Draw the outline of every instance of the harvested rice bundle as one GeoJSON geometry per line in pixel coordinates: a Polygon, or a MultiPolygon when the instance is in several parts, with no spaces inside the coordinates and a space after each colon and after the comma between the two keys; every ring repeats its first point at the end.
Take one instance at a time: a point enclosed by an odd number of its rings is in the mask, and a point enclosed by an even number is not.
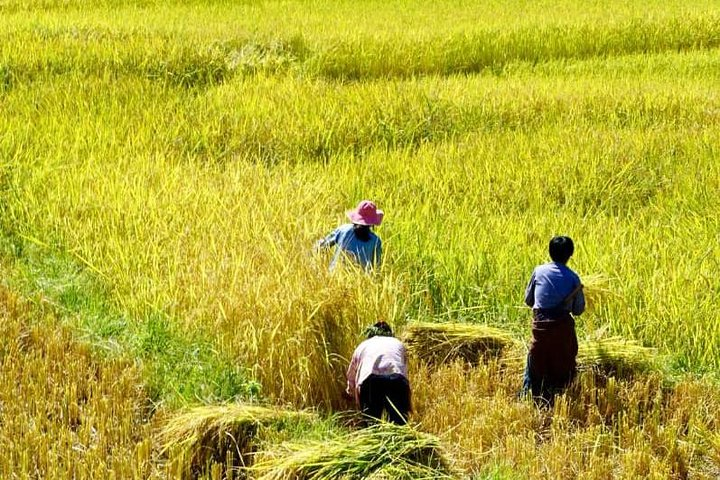
{"type": "Polygon", "coordinates": [[[258,480],[271,480],[292,479],[296,480],[379,479],[409,480],[415,479],[450,479],[454,477],[437,438],[431,435],[421,433],[409,426],[399,426],[388,423],[379,423],[370,427],[328,440],[308,443],[286,443],[279,446],[280,451],[260,452],[266,458],[257,462],[251,469],[258,480]]]}
{"type": "Polygon", "coordinates": [[[583,276],[583,291],[586,303],[586,310],[590,311],[594,309],[604,301],[608,296],[617,296],[610,288],[611,279],[603,274],[591,274],[583,276]]]}
{"type": "Polygon", "coordinates": [[[478,363],[488,356],[499,354],[502,349],[516,342],[510,333],[490,326],[461,323],[440,323],[418,322],[407,325],[403,334],[403,340],[411,352],[419,358],[430,363],[443,363],[457,359],[461,359],[474,365],[478,363]]]}
{"type": "Polygon", "coordinates": [[[577,360],[581,367],[587,367],[599,369],[609,373],[627,373],[650,370],[655,365],[657,353],[655,349],[643,346],[632,340],[627,340],[620,337],[609,337],[603,339],[583,341],[579,346],[577,360]]]}
{"type": "Polygon", "coordinates": [[[183,478],[194,477],[203,472],[212,462],[234,467],[244,466],[249,460],[249,454],[255,450],[254,439],[259,426],[301,420],[311,420],[315,417],[311,413],[239,403],[215,406],[201,406],[190,409],[167,420],[159,432],[160,454],[169,458],[174,473],[183,478]]]}

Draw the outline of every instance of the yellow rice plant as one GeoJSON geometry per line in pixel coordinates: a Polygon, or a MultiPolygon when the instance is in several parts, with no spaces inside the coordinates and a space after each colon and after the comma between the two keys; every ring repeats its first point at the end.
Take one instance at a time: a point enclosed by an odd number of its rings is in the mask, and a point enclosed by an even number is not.
{"type": "Polygon", "coordinates": [[[501,329],[484,325],[479,325],[463,323],[446,323],[414,322],[406,325],[402,337],[410,352],[420,360],[436,364],[440,364],[452,361],[459,358],[471,364],[475,364],[491,356],[498,355],[503,349],[517,343],[510,333],[501,329]]]}
{"type": "Polygon", "coordinates": [[[708,441],[710,449],[711,455],[709,462],[712,469],[720,476],[720,432],[716,431],[708,434],[708,441]]]}
{"type": "Polygon", "coordinates": [[[434,366],[424,364],[410,371],[410,380],[413,393],[413,408],[412,421],[420,424],[424,430],[439,436],[464,472],[478,472],[493,458],[492,452],[512,451],[512,442],[505,446],[499,446],[502,439],[522,439],[521,450],[541,428],[543,423],[542,413],[527,402],[518,402],[515,398],[521,386],[522,372],[520,363],[514,370],[509,371],[496,362],[482,363],[469,370],[462,360],[434,366]]]}
{"type": "Polygon", "coordinates": [[[59,326],[51,305],[40,299],[35,306],[0,285],[0,478],[70,478],[79,479],[114,478],[141,479],[154,478],[158,475],[152,452],[150,407],[142,388],[140,370],[134,362],[118,359],[98,360],[88,347],[74,340],[71,332],[59,326]]]}
{"type": "Polygon", "coordinates": [[[292,178],[261,165],[239,162],[230,170],[204,168],[191,162],[178,164],[175,158],[144,158],[133,160],[132,182],[139,182],[132,195],[127,194],[128,171],[103,172],[96,160],[84,159],[72,179],[94,184],[98,189],[89,197],[82,190],[66,189],[72,212],[53,202],[53,218],[77,222],[78,228],[66,232],[78,258],[113,285],[113,298],[120,308],[139,322],[153,311],[164,311],[189,333],[211,338],[219,350],[251,369],[252,376],[262,384],[262,394],[273,401],[304,407],[336,408],[342,406],[343,372],[364,325],[383,319],[393,322],[408,296],[396,273],[370,276],[351,268],[328,272],[328,256],[312,254],[313,242],[336,227],[338,220],[315,205],[331,201],[318,196],[327,181],[314,171],[298,168],[292,178]],[[257,207],[249,209],[237,200],[241,198],[257,207]]]}
{"type": "Polygon", "coordinates": [[[311,412],[289,410],[276,407],[237,403],[222,405],[213,405],[194,407],[173,415],[164,421],[159,431],[160,455],[169,459],[168,471],[178,478],[194,478],[212,469],[214,463],[229,469],[236,469],[249,465],[257,445],[257,434],[260,427],[266,425],[302,421],[311,421],[316,418],[311,412]]]}
{"type": "Polygon", "coordinates": [[[447,457],[437,437],[421,432],[410,426],[399,426],[389,423],[381,422],[369,427],[326,440],[309,442],[286,442],[270,450],[260,452],[258,460],[251,470],[258,480],[293,480],[378,479],[445,479],[454,478],[451,462],[447,457]]]}
{"type": "MultiPolygon", "coordinates": [[[[629,380],[600,377],[584,369],[567,392],[558,397],[552,411],[537,410],[531,402],[518,401],[517,394],[522,382],[521,368],[509,371],[492,362],[468,369],[459,361],[431,368],[427,364],[411,370],[414,404],[413,422],[419,422],[423,430],[439,436],[467,478],[574,478],[606,479],[611,478],[717,478],[717,467],[712,448],[698,448],[697,431],[716,432],[720,421],[720,397],[717,385],[690,380],[683,381],[672,388],[664,387],[662,376],[655,375],[629,380]]],[[[709,434],[707,445],[713,445],[709,434]]]]}
{"type": "MultiPolygon", "coordinates": [[[[718,138],[717,55],[718,7],[708,0],[656,2],[560,2],[561,18],[539,3],[520,16],[513,1],[462,5],[440,11],[430,2],[387,2],[359,10],[353,1],[312,10],[301,4],[163,6],[117,11],[112,7],[70,8],[17,1],[0,20],[6,34],[0,71],[3,227],[70,252],[110,288],[115,307],[134,323],[160,311],[194,334],[211,337],[217,348],[251,369],[267,397],[299,405],[338,408],[344,367],[362,326],[380,319],[394,321],[425,307],[432,312],[494,298],[498,311],[515,301],[519,278],[536,255],[535,245],[561,229],[583,243],[590,265],[613,265],[613,275],[623,278],[623,303],[604,306],[611,289],[605,277],[586,276],[588,306],[617,331],[637,331],[644,342],[679,351],[691,367],[718,366],[718,310],[711,294],[718,259],[713,194],[720,185],[713,139],[718,138]],[[387,210],[387,267],[380,276],[328,274],[326,263],[306,255],[314,238],[336,224],[336,213],[369,195],[387,210]],[[301,68],[302,75],[272,74],[284,57],[301,68]],[[242,75],[253,59],[270,64],[266,75],[242,75]],[[494,64],[503,75],[444,75],[484,70],[494,64]],[[376,77],[372,82],[332,82],[327,77],[376,77]],[[419,29],[404,29],[397,19],[413,20],[419,29]],[[224,61],[240,64],[237,76],[224,61]]],[[[450,435],[472,471],[482,475],[508,468],[527,478],[718,478],[698,467],[683,425],[718,429],[710,420],[718,390],[663,392],[649,379],[631,385],[615,378],[600,381],[587,370],[547,418],[513,398],[523,364],[490,361],[466,370],[466,364],[439,364],[412,379],[418,417],[429,431],[450,435]]],[[[0,476],[147,478],[149,452],[142,394],[135,365],[125,362],[99,363],[64,331],[15,319],[27,309],[10,307],[2,328],[2,422],[0,476]]],[[[605,339],[580,351],[586,364],[627,362],[645,354],[605,339]]],[[[373,475],[394,475],[380,467],[373,475]]]]}

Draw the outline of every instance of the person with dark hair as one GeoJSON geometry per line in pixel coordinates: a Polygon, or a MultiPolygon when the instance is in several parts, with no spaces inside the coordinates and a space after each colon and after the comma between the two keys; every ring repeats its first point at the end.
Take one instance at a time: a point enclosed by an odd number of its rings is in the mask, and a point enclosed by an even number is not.
{"type": "Polygon", "coordinates": [[[407,423],[407,415],[411,408],[410,397],[410,388],[407,372],[407,358],[406,349],[402,342],[393,336],[392,328],[385,322],[380,321],[366,329],[367,338],[354,351],[347,373],[347,386],[346,393],[353,398],[361,411],[369,417],[380,419],[384,410],[390,422],[401,425],[407,423]]]}
{"type": "Polygon", "coordinates": [[[580,315],[585,309],[583,286],[578,275],[568,267],[567,263],[574,253],[574,242],[567,236],[557,236],[550,239],[549,252],[552,262],[537,266],[533,272],[525,292],[525,303],[533,309],[532,335],[525,372],[522,392],[525,396],[530,392],[534,399],[551,406],[555,395],[568,386],[575,377],[578,346],[573,315],[580,315]]]}
{"type": "Polygon", "coordinates": [[[335,252],[329,268],[333,270],[343,256],[349,258],[366,270],[370,270],[380,264],[382,251],[382,243],[379,237],[372,231],[372,227],[381,224],[385,213],[376,207],[374,202],[367,200],[362,200],[354,210],[347,211],[346,215],[352,223],[341,225],[327,236],[316,243],[316,250],[325,249],[335,246],[335,252]]]}

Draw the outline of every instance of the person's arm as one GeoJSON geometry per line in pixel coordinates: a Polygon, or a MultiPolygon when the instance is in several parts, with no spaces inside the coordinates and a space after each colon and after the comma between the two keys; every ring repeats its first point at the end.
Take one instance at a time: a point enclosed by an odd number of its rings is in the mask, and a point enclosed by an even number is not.
{"type": "Polygon", "coordinates": [[[349,365],[346,377],[347,377],[347,382],[346,393],[350,396],[357,401],[357,387],[356,383],[357,373],[359,366],[360,361],[360,357],[358,349],[356,349],[353,354],[349,365]]]}
{"type": "Polygon", "coordinates": [[[571,311],[573,315],[580,315],[584,312],[585,308],[585,299],[582,286],[581,284],[579,290],[572,300],[571,311]]]}
{"type": "Polygon", "coordinates": [[[535,272],[534,270],[525,291],[525,304],[531,308],[535,305],[535,272]]]}
{"type": "Polygon", "coordinates": [[[329,248],[337,244],[339,233],[339,229],[336,229],[324,238],[317,241],[314,247],[316,251],[323,249],[329,248]]]}

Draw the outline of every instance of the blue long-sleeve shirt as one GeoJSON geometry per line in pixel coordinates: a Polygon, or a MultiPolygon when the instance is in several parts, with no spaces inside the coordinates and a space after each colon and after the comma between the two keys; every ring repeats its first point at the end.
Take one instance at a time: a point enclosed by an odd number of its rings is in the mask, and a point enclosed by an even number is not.
{"type": "Polygon", "coordinates": [[[533,309],[558,309],[569,311],[574,315],[580,315],[585,310],[585,300],[582,288],[566,306],[563,302],[572,291],[581,284],[579,276],[563,263],[551,262],[535,267],[525,292],[525,303],[533,309]]]}
{"type": "Polygon", "coordinates": [[[335,252],[329,268],[334,269],[342,256],[345,255],[349,257],[365,269],[368,270],[380,264],[382,252],[382,243],[379,237],[372,231],[369,232],[369,239],[365,241],[360,240],[355,234],[354,229],[352,224],[343,224],[319,242],[317,246],[321,248],[336,246],[335,252]]]}

